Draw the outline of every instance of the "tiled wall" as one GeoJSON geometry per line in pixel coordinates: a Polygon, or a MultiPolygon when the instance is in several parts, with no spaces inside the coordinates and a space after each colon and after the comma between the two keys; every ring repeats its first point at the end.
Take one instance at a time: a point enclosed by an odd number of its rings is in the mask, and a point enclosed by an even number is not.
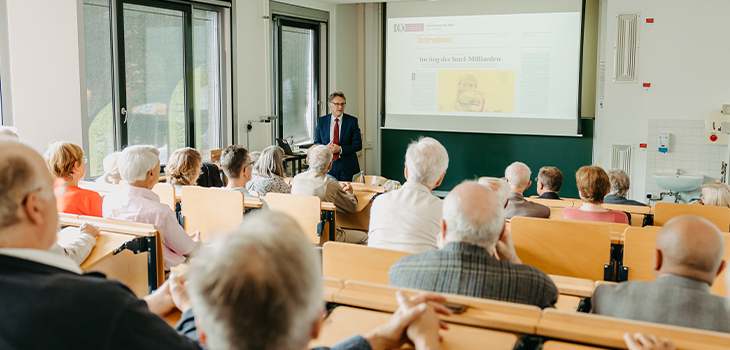
{"type": "MultiPolygon", "coordinates": [[[[657,185],[652,176],[655,172],[676,172],[677,169],[681,169],[681,174],[700,174],[705,176],[705,183],[720,179],[721,164],[724,159],[727,146],[723,145],[711,145],[706,143],[704,131],[704,120],[679,120],[649,119],[646,171],[646,194],[653,194],[656,199],[661,192],[668,192],[657,185]],[[658,152],[658,137],[660,133],[671,133],[669,150],[666,154],[658,152]]],[[[700,196],[700,189],[686,193],[680,193],[684,203],[688,202],[691,198],[700,196]]],[[[665,201],[674,201],[674,197],[667,199],[665,196],[665,201]]]]}

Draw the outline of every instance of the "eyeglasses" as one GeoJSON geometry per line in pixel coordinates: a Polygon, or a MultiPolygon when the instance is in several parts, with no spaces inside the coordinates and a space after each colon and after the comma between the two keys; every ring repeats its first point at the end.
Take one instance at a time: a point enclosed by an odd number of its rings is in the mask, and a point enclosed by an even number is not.
{"type": "Polygon", "coordinates": [[[253,166],[255,163],[256,162],[252,162],[248,164],[247,163],[247,168],[249,166],[253,166]]]}
{"type": "Polygon", "coordinates": [[[347,104],[345,103],[336,103],[330,102],[330,104],[336,106],[341,106],[343,107],[347,104]]]}

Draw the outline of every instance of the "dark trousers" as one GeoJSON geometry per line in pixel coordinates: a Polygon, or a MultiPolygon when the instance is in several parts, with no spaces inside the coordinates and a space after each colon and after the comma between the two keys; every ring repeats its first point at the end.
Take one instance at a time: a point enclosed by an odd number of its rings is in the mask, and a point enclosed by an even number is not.
{"type": "Polygon", "coordinates": [[[349,175],[345,173],[343,164],[341,160],[335,160],[337,161],[333,161],[331,171],[327,174],[334,177],[339,181],[345,181],[349,182],[352,181],[352,175],[349,175]]]}

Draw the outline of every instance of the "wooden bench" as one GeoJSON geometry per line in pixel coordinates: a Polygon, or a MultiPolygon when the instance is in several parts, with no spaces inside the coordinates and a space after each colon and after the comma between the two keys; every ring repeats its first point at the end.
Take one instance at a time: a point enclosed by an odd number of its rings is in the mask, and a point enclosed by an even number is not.
{"type": "MultiPolygon", "coordinates": [[[[655,279],[653,272],[653,260],[655,252],[656,242],[658,236],[659,230],[652,228],[631,228],[626,231],[624,247],[623,265],[621,277],[621,281],[654,281],[655,279]]],[[[727,286],[725,282],[725,270],[715,279],[715,283],[711,286],[714,295],[728,296],[727,286]]],[[[724,258],[727,264],[730,257],[730,233],[724,232],[725,245],[724,258]]]]}
{"type": "MultiPolygon", "coordinates": [[[[442,318],[448,322],[521,333],[534,333],[540,316],[540,307],[534,306],[450,294],[438,293],[446,297],[448,302],[468,305],[466,311],[461,314],[455,314],[442,318]]],[[[385,285],[354,281],[346,281],[344,287],[339,292],[335,293],[334,298],[336,303],[366,308],[393,313],[398,307],[395,292],[399,290],[410,296],[422,292],[414,289],[400,288],[385,285]]]]}
{"type": "Polygon", "coordinates": [[[267,202],[270,210],[282,212],[290,216],[299,224],[307,238],[314,244],[320,246],[326,242],[334,239],[334,226],[336,212],[334,203],[322,202],[320,198],[315,196],[306,196],[276,193],[268,193],[263,199],[267,202]]]}
{"type": "Polygon", "coordinates": [[[608,204],[604,203],[603,206],[608,209],[622,211],[631,214],[631,218],[630,225],[632,226],[643,227],[644,216],[651,214],[652,207],[646,206],[636,206],[628,205],[608,204]]]}
{"type": "Polygon", "coordinates": [[[185,229],[189,235],[199,230],[201,242],[210,242],[219,234],[233,230],[239,227],[244,215],[244,198],[242,192],[215,188],[207,188],[195,186],[184,186],[181,191],[183,200],[182,213],[185,218],[185,229]]]}
{"type": "Polygon", "coordinates": [[[604,280],[604,265],[611,263],[611,229],[606,225],[599,225],[520,217],[516,217],[511,220],[511,231],[516,251],[523,263],[537,268],[549,274],[581,278],[592,280],[604,280]]]}
{"type": "Polygon", "coordinates": [[[172,211],[175,211],[176,195],[176,191],[174,186],[170,184],[166,183],[158,183],[153,187],[152,191],[160,197],[160,202],[169,206],[172,211]]]}
{"type": "MultiPolygon", "coordinates": [[[[359,309],[341,306],[336,308],[328,317],[323,324],[318,338],[309,343],[309,348],[324,346],[329,347],[356,334],[365,334],[378,327],[388,322],[391,317],[390,313],[359,309]]],[[[516,335],[508,333],[459,325],[449,325],[449,330],[441,332],[443,339],[441,345],[444,350],[459,349],[467,350],[472,349],[488,349],[500,350],[513,348],[518,339],[516,335]]]]}
{"type": "MultiPolygon", "coordinates": [[[[376,195],[381,192],[372,191],[366,189],[362,190],[355,190],[354,193],[358,200],[358,204],[357,211],[353,213],[337,213],[337,224],[342,228],[359,230],[364,231],[369,231],[370,210],[372,205],[371,200],[376,195]]],[[[354,190],[355,186],[353,186],[354,190]]]]}
{"type": "Polygon", "coordinates": [[[694,215],[702,217],[710,221],[718,227],[721,231],[726,232],[730,229],[730,208],[724,207],[697,205],[670,203],[659,202],[654,206],[654,226],[664,226],[665,223],[676,216],[685,215],[694,215]]]}
{"type": "Polygon", "coordinates": [[[139,297],[145,296],[158,287],[164,280],[164,262],[161,237],[154,225],[106,219],[96,217],[74,216],[66,214],[60,217],[60,225],[74,228],[59,233],[58,241],[62,244],[73,240],[80,226],[86,222],[92,223],[100,228],[101,234],[89,256],[80,266],[84,272],[100,272],[105,274],[108,278],[122,281],[139,297]],[[154,243],[145,254],[135,254],[127,248],[114,256],[115,251],[126,243],[134,240],[144,241],[148,245],[154,243]]]}
{"type": "Polygon", "coordinates": [[[638,321],[628,320],[584,313],[572,313],[556,310],[544,310],[537,326],[537,335],[555,338],[562,340],[570,341],[612,348],[627,349],[622,335],[627,332],[632,333],[640,332],[646,334],[650,334],[663,338],[668,338],[672,340],[678,349],[727,349],[730,342],[730,334],[638,321]]]}

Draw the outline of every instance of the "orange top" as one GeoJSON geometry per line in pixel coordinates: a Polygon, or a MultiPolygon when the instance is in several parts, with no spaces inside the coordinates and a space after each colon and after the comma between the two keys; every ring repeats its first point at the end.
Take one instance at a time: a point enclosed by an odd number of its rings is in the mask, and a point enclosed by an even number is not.
{"type": "Polygon", "coordinates": [[[64,194],[56,197],[57,203],[57,209],[59,212],[73,214],[81,215],[102,217],[102,197],[96,192],[80,188],[76,186],[66,186],[64,194]]]}

